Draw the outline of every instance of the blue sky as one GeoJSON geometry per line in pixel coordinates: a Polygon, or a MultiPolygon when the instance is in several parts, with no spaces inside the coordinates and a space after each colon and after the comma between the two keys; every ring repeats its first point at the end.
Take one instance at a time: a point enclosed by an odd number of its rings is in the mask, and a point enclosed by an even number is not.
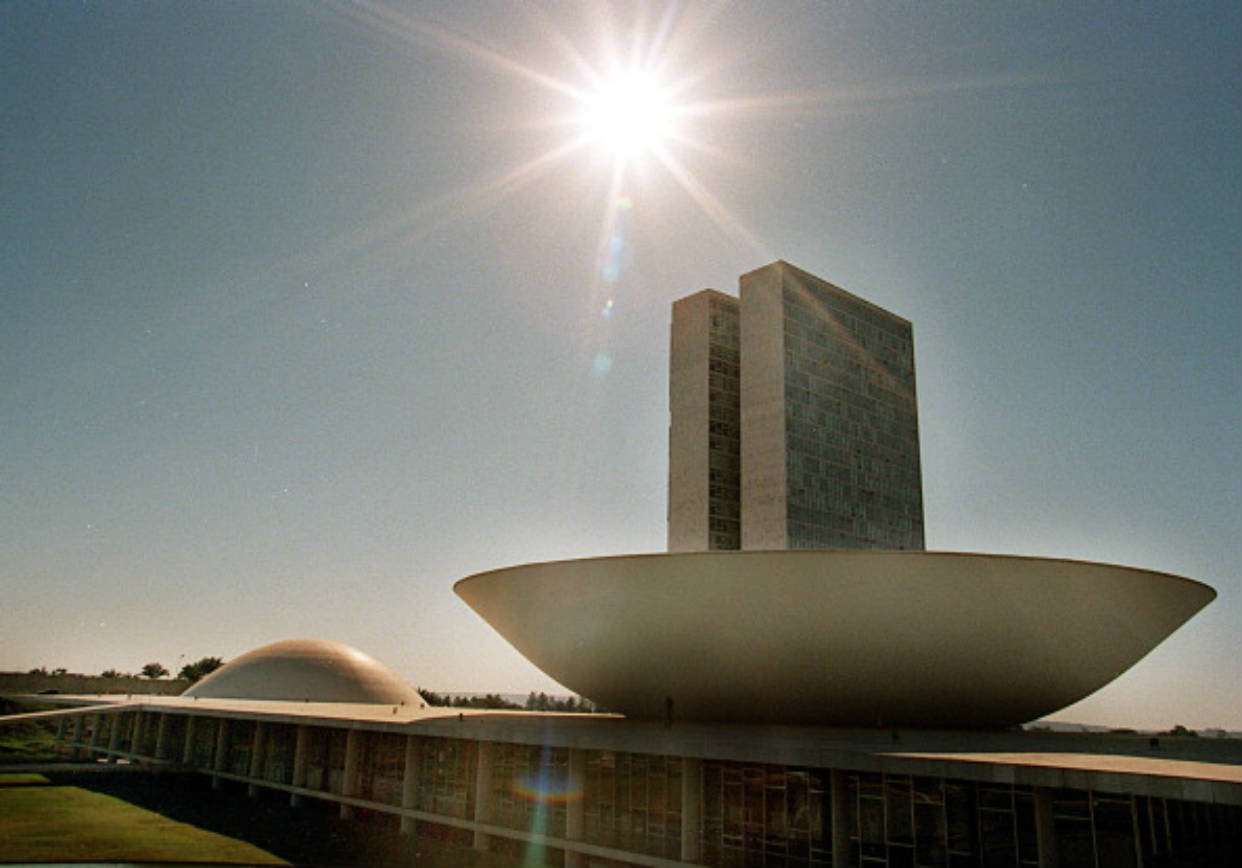
{"type": "Polygon", "coordinates": [[[1242,726],[1242,534],[1241,18],[1237,4],[869,4],[605,5],[35,2],[0,6],[0,583],[0,669],[58,666],[88,672],[238,653],[281,637],[320,636],[356,644],[430,689],[522,691],[554,688],[455,598],[451,583],[472,572],[519,562],[664,548],[669,303],[704,286],[735,292],[737,275],[780,257],[910,319],[915,325],[928,547],[1106,560],[1183,574],[1215,586],[1220,598],[1124,677],[1060,717],[1104,724],[1242,726]],[[570,94],[642,56],[688,111],[680,139],[629,164],[619,184],[611,157],[592,143],[575,149],[570,94]]]}

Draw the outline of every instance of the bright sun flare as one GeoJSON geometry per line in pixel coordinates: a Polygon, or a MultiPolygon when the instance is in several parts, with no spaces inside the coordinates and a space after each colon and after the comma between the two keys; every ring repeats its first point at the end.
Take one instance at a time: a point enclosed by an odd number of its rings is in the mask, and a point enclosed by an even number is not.
{"type": "Polygon", "coordinates": [[[621,161],[626,161],[660,149],[675,132],[675,107],[667,90],[651,75],[639,72],[629,72],[618,75],[585,97],[583,110],[578,120],[585,139],[621,161]]]}
{"type": "MultiPolygon", "coordinates": [[[[564,62],[554,67],[577,71],[570,79],[532,65],[485,42],[400,11],[380,0],[354,0],[341,5],[342,13],[383,34],[399,39],[420,50],[429,45],[564,97],[563,110],[529,123],[534,129],[563,129],[568,137],[489,178],[483,178],[407,214],[379,234],[414,233],[401,227],[452,220],[493,204],[563,167],[572,156],[591,149],[611,162],[610,183],[600,240],[605,283],[616,283],[625,246],[621,213],[633,206],[632,192],[654,178],[669,180],[691,198],[705,216],[730,237],[763,254],[766,250],[739,219],[696,174],[687,157],[731,158],[719,143],[706,138],[702,126],[713,117],[804,103],[815,104],[815,97],[720,96],[703,100],[704,69],[688,77],[677,61],[704,55],[700,40],[711,17],[700,18],[697,6],[672,6],[656,19],[638,13],[632,40],[624,37],[607,15],[586,29],[602,35],[594,63],[569,36],[536,12],[533,19],[544,27],[549,49],[564,62]]],[[[603,316],[611,315],[612,299],[608,299],[603,316]]]]}

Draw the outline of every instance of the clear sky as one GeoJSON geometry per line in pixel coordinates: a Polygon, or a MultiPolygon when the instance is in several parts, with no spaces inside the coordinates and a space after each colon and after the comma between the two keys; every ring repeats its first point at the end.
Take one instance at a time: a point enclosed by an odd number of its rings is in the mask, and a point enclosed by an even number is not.
{"type": "Polygon", "coordinates": [[[32,2],[0,5],[0,669],[64,666],[83,673],[236,654],[277,639],[315,635],[355,644],[429,689],[519,692],[556,689],[451,593],[452,582],[475,571],[529,561],[663,549],[664,544],[669,303],[704,286],[736,293],[737,275],[780,257],[912,320],[915,326],[928,548],[1105,560],[1173,572],[1212,584],[1220,598],[1116,683],[1059,716],[1090,723],[1242,727],[1242,243],[1242,27],[1238,3],[767,3],[712,5],[32,2]],[[638,68],[664,100],[661,126],[636,143],[624,165],[582,118],[590,96],[638,68]]]}

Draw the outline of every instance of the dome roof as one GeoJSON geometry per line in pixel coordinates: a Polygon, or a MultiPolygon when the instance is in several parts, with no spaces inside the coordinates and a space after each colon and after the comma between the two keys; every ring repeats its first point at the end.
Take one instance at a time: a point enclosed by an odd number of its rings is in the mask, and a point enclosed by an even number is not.
{"type": "Polygon", "coordinates": [[[241,655],[186,690],[183,695],[207,699],[283,700],[299,701],[386,704],[416,703],[420,700],[415,690],[394,672],[374,658],[348,645],[320,640],[299,639],[281,641],[261,647],[241,655]]]}

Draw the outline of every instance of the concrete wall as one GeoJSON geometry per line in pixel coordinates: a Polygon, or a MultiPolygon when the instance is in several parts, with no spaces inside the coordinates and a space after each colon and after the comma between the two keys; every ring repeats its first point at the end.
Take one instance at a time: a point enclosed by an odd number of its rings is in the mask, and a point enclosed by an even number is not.
{"type": "Polygon", "coordinates": [[[736,299],[709,289],[677,301],[673,306],[670,353],[669,518],[668,547],[670,551],[699,551],[713,549],[736,549],[740,547],[740,458],[739,309],[736,299]]]}
{"type": "Polygon", "coordinates": [[[669,401],[670,405],[668,518],[668,551],[695,551],[708,549],[708,464],[707,433],[709,408],[708,395],[708,324],[710,316],[708,292],[702,292],[674,302],[670,338],[669,401]]]}
{"type": "Polygon", "coordinates": [[[786,455],[783,298],[784,272],[778,263],[743,275],[740,279],[742,330],[741,334],[742,532],[742,549],[784,549],[788,547],[787,514],[788,493],[786,455]]]}

